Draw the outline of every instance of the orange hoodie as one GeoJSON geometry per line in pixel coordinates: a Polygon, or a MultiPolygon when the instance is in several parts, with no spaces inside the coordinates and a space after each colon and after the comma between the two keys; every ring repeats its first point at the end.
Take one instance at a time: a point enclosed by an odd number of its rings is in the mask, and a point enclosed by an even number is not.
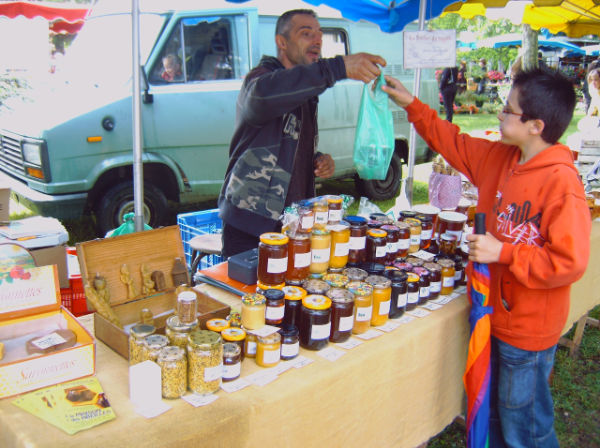
{"type": "Polygon", "coordinates": [[[491,317],[492,335],[520,349],[536,351],[543,350],[557,343],[569,313],[570,285],[582,276],[587,266],[590,248],[591,219],[583,188],[569,148],[561,144],[552,145],[522,165],[518,163],[521,153],[518,147],[476,138],[460,133],[458,127],[438,117],[434,111],[416,99],[406,108],[409,121],[413,122],[417,131],[433,150],[440,153],[454,167],[465,175],[478,189],[479,197],[476,211],[486,213],[486,229],[503,243],[499,263],[489,264],[491,280],[489,304],[494,308],[491,317]]]}

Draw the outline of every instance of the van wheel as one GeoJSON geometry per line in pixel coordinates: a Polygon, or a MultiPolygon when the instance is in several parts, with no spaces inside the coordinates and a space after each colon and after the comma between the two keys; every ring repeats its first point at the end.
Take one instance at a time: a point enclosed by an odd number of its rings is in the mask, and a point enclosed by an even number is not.
{"type": "Polygon", "coordinates": [[[373,200],[382,200],[394,198],[398,195],[402,176],[402,162],[400,157],[398,154],[394,153],[392,157],[386,178],[383,180],[363,180],[356,176],[355,181],[356,187],[360,195],[365,196],[373,200]]]}
{"type": "MultiPolygon", "coordinates": [[[[134,201],[133,186],[132,182],[123,182],[109,189],[103,196],[99,204],[95,210],[98,234],[103,237],[108,231],[116,228],[123,223],[123,215],[134,212],[134,201]]],[[[145,223],[154,228],[158,227],[162,224],[168,209],[167,200],[163,192],[159,189],[150,184],[144,184],[144,201],[143,210],[145,223]]]]}

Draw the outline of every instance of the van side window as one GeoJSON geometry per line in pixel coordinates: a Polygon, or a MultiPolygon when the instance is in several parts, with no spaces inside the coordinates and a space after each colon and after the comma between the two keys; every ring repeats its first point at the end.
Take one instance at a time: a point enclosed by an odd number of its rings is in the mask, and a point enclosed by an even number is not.
{"type": "Polygon", "coordinates": [[[327,58],[331,58],[340,55],[349,55],[347,34],[344,29],[323,28],[322,45],[322,57],[327,58]]]}

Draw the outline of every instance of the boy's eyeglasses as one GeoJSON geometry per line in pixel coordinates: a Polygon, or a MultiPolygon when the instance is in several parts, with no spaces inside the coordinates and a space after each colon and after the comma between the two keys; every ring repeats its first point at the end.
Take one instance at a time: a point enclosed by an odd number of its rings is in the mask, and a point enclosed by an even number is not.
{"type": "Polygon", "coordinates": [[[517,113],[513,111],[512,110],[508,104],[505,104],[502,110],[500,111],[505,115],[513,115],[521,117],[523,117],[527,120],[532,119],[527,114],[521,113],[517,113]]]}

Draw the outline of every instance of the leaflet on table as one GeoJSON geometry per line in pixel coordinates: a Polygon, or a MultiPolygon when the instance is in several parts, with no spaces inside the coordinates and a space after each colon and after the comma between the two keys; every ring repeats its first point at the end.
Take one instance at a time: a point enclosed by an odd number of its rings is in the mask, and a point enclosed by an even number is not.
{"type": "Polygon", "coordinates": [[[18,220],[14,220],[5,225],[0,226],[0,235],[2,235],[13,240],[29,237],[37,237],[50,235],[67,234],[66,230],[59,220],[54,218],[38,216],[34,216],[18,220]]]}

